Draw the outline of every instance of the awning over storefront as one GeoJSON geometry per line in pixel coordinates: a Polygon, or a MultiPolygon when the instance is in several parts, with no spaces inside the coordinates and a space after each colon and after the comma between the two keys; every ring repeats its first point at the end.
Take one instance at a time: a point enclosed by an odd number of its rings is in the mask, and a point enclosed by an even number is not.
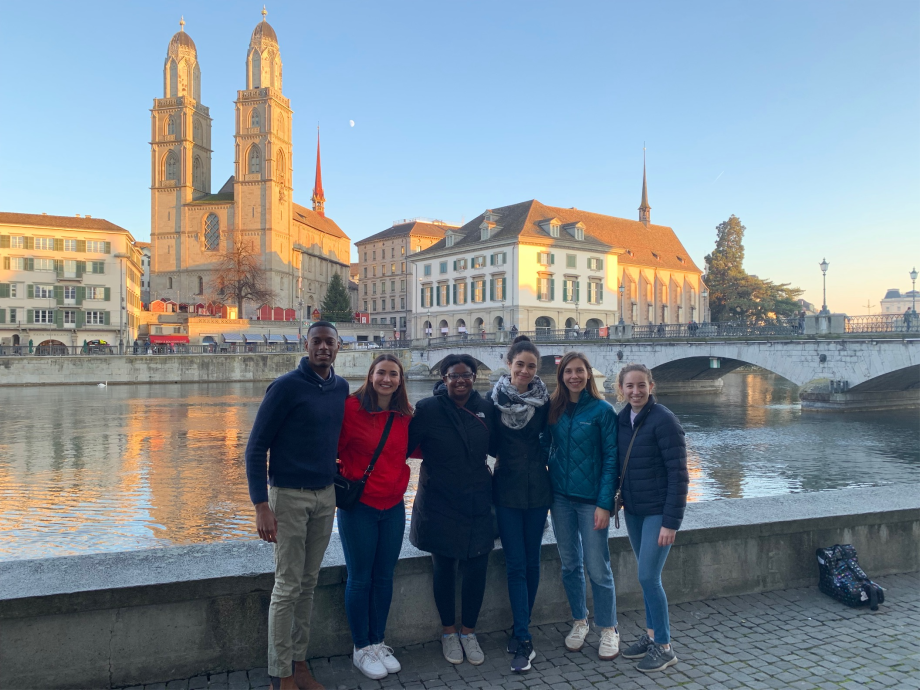
{"type": "Polygon", "coordinates": [[[296,334],[284,334],[284,338],[287,343],[295,343],[295,344],[299,342],[299,336],[296,334]]]}
{"type": "Polygon", "coordinates": [[[226,343],[241,343],[245,342],[242,334],[236,333],[223,333],[223,341],[226,343]]]}
{"type": "Polygon", "coordinates": [[[267,342],[272,343],[284,343],[284,336],[279,334],[271,334],[267,336],[267,342]]]}
{"type": "Polygon", "coordinates": [[[173,335],[153,335],[149,336],[149,342],[152,344],[167,344],[171,343],[176,344],[176,343],[189,344],[189,336],[175,334],[173,335]]]}
{"type": "Polygon", "coordinates": [[[357,342],[357,338],[354,336],[344,335],[346,336],[341,336],[343,343],[352,343],[357,342]]]}
{"type": "Polygon", "coordinates": [[[262,334],[254,333],[244,333],[243,337],[246,343],[264,343],[264,339],[262,334]]]}

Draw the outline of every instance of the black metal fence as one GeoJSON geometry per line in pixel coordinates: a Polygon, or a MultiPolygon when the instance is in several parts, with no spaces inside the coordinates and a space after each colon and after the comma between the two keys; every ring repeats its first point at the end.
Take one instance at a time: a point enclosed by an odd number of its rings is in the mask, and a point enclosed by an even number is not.
{"type": "Polygon", "coordinates": [[[845,316],[845,333],[920,333],[920,315],[908,313],[903,314],[856,316],[845,316]]]}

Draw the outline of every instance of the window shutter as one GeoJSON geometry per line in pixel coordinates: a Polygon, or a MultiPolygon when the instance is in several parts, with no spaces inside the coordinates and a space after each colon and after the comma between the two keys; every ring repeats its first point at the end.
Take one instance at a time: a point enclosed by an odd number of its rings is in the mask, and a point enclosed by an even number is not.
{"type": "Polygon", "coordinates": [[[61,238],[53,238],[53,251],[60,252],[64,250],[64,240],[61,238]]]}
{"type": "Polygon", "coordinates": [[[54,320],[56,327],[60,329],[64,327],[64,311],[61,309],[55,309],[54,312],[54,320]]]}
{"type": "Polygon", "coordinates": [[[6,322],[6,310],[4,309],[0,309],[0,324],[5,324],[6,322]]]}
{"type": "Polygon", "coordinates": [[[10,298],[10,284],[6,283],[0,283],[0,298],[10,298]]]}
{"type": "Polygon", "coordinates": [[[537,262],[538,263],[542,263],[542,256],[543,252],[538,251],[537,262]]]}
{"type": "Polygon", "coordinates": [[[77,305],[81,305],[85,298],[86,292],[86,288],[83,286],[78,286],[76,289],[76,301],[75,299],[77,305]]]}
{"type": "Polygon", "coordinates": [[[10,270],[11,265],[10,258],[11,257],[6,256],[4,257],[3,258],[3,266],[4,270],[10,270]]]}
{"type": "Polygon", "coordinates": [[[602,271],[603,267],[603,259],[601,258],[597,258],[595,264],[596,262],[596,268],[602,271]]]}
{"type": "Polygon", "coordinates": [[[86,241],[84,240],[77,240],[76,244],[78,253],[79,252],[81,252],[85,253],[86,251],[86,241]]]}
{"type": "MultiPolygon", "coordinates": [[[[85,325],[85,312],[81,311],[77,311],[76,316],[76,328],[83,328],[85,325]]],[[[78,298],[79,300],[79,295],[78,298]]]]}
{"type": "Polygon", "coordinates": [[[26,262],[25,270],[30,271],[34,271],[34,258],[28,258],[27,257],[26,262]]]}
{"type": "Polygon", "coordinates": [[[453,295],[453,303],[457,305],[457,285],[455,282],[452,287],[453,295]]]}
{"type": "Polygon", "coordinates": [[[106,254],[110,254],[111,252],[111,242],[107,241],[104,244],[104,249],[106,254]]]}
{"type": "Polygon", "coordinates": [[[54,288],[54,295],[57,305],[63,305],[64,299],[64,287],[60,285],[56,285],[54,288]]]}
{"type": "Polygon", "coordinates": [[[501,280],[501,293],[503,298],[507,300],[508,298],[506,286],[507,286],[507,277],[503,277],[499,280],[501,280]]]}
{"type": "Polygon", "coordinates": [[[105,311],[104,313],[103,311],[104,319],[104,325],[108,326],[109,324],[110,326],[110,313],[109,311],[105,311]]]}
{"type": "Polygon", "coordinates": [[[111,297],[111,288],[109,287],[105,287],[104,290],[104,301],[110,301],[111,297]]]}
{"type": "Polygon", "coordinates": [[[27,318],[26,320],[27,324],[33,324],[34,322],[34,314],[33,310],[29,309],[27,310],[26,311],[27,318]]]}
{"type": "Polygon", "coordinates": [[[550,301],[554,301],[555,297],[554,298],[555,292],[555,279],[550,277],[549,282],[549,292],[550,298],[549,296],[550,301]]]}
{"type": "Polygon", "coordinates": [[[457,260],[453,260],[453,270],[456,271],[457,269],[457,260]]]}
{"type": "Polygon", "coordinates": [[[34,297],[34,285],[28,283],[27,288],[27,299],[33,299],[34,297]]]}
{"type": "Polygon", "coordinates": [[[563,284],[563,294],[562,298],[563,302],[568,302],[569,300],[568,289],[569,281],[564,279],[563,284]]]}
{"type": "Polygon", "coordinates": [[[490,288],[489,293],[489,297],[490,301],[494,301],[495,299],[495,280],[493,277],[489,282],[490,288]]]}
{"type": "Polygon", "coordinates": [[[552,253],[550,253],[550,264],[554,264],[555,262],[555,255],[552,253]]]}
{"type": "Polygon", "coordinates": [[[575,281],[574,283],[574,287],[575,293],[574,298],[575,302],[580,302],[580,281],[575,281]]]}
{"type": "Polygon", "coordinates": [[[0,248],[10,248],[10,235],[0,235],[0,248]]]}
{"type": "Polygon", "coordinates": [[[93,274],[104,274],[105,270],[105,262],[101,261],[93,262],[93,274]]]}
{"type": "MultiPolygon", "coordinates": [[[[441,302],[440,291],[439,286],[436,291],[436,306],[441,306],[441,302]]],[[[436,288],[431,288],[434,289],[436,288]]]]}
{"type": "Polygon", "coordinates": [[[34,238],[30,237],[25,237],[24,240],[24,248],[28,250],[34,250],[34,238]]]}
{"type": "Polygon", "coordinates": [[[502,258],[502,264],[506,264],[507,262],[507,254],[506,252],[502,252],[501,254],[502,258]]]}
{"type": "Polygon", "coordinates": [[[55,259],[53,262],[55,272],[58,279],[63,278],[64,266],[64,261],[55,259]]]}
{"type": "Polygon", "coordinates": [[[76,261],[76,277],[81,279],[86,270],[86,261],[76,261]]]}
{"type": "Polygon", "coordinates": [[[490,257],[490,265],[494,266],[495,264],[495,254],[491,254],[490,257]]]}
{"type": "Polygon", "coordinates": [[[595,284],[597,303],[599,304],[603,304],[603,283],[599,282],[595,284]]]}

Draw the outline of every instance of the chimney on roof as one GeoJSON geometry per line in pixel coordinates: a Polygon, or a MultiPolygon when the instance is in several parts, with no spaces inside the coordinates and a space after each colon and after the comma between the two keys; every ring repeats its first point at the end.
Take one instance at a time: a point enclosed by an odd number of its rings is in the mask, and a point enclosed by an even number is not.
{"type": "Polygon", "coordinates": [[[84,217],[88,219],[92,217],[91,216],[90,214],[85,214],[84,217]]]}
{"type": "Polygon", "coordinates": [[[641,204],[639,208],[639,220],[647,227],[650,222],[650,206],[648,202],[645,153],[645,146],[643,149],[643,180],[641,204]]]}
{"type": "Polygon", "coordinates": [[[321,169],[320,148],[320,144],[319,125],[317,128],[317,147],[316,170],[315,183],[312,196],[313,210],[321,216],[325,216],[324,211],[325,198],[322,183],[321,169]]]}
{"type": "Polygon", "coordinates": [[[75,215],[76,218],[80,218],[81,216],[82,215],[78,213],[76,214],[75,215]]]}

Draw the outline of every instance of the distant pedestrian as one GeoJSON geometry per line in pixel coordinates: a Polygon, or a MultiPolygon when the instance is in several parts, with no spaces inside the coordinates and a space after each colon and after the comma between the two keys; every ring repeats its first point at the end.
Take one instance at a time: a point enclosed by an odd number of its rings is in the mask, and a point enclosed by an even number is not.
{"type": "Polygon", "coordinates": [[[307,687],[318,688],[305,661],[310,638],[313,596],[322,560],[331,534],[335,512],[334,478],[338,443],[349,389],[348,383],[334,372],[333,366],[339,347],[335,325],[325,321],[316,321],[310,327],[307,334],[308,357],[301,359],[298,368],[280,377],[269,385],[256,417],[245,454],[249,493],[256,510],[256,525],[260,538],[274,544],[275,580],[268,613],[268,670],[274,690],[294,690],[307,687]]]}
{"type": "Polygon", "coordinates": [[[353,664],[370,679],[383,679],[390,673],[398,673],[402,668],[384,638],[393,590],[393,575],[402,545],[405,526],[404,495],[409,482],[410,470],[407,464],[408,432],[412,411],[406,392],[403,368],[398,358],[391,354],[381,354],[376,357],[362,386],[346,400],[344,420],[338,446],[341,473],[347,480],[358,481],[366,475],[366,484],[357,504],[349,509],[338,508],[338,524],[347,570],[345,608],[353,640],[353,664]]]}
{"type": "Polygon", "coordinates": [[[621,497],[629,540],[637,560],[639,581],[643,591],[647,633],[621,653],[627,659],[641,659],[636,669],[645,673],[662,670],[678,662],[671,647],[667,598],[661,583],[661,573],[671,546],[681,525],[687,500],[689,479],[684,431],[673,413],[656,401],[652,394],[655,386],[651,372],[642,364],[631,364],[620,370],[617,382],[618,397],[628,403],[618,415],[619,434],[617,472],[617,495],[621,497]]]}
{"type": "Polygon", "coordinates": [[[695,337],[699,329],[699,325],[695,320],[691,319],[688,325],[688,330],[691,337],[695,337]]]}
{"type": "Polygon", "coordinates": [[[516,325],[512,325],[510,332],[513,341],[516,337],[518,333],[518,329],[516,325]]]}
{"type": "Polygon", "coordinates": [[[659,323],[656,329],[656,335],[659,337],[664,337],[665,333],[665,327],[664,323],[659,323]]]}
{"type": "Polygon", "coordinates": [[[803,308],[799,315],[798,324],[798,331],[800,335],[804,334],[805,330],[806,312],[803,308]]]}
{"type": "Polygon", "coordinates": [[[907,308],[904,313],[903,318],[904,323],[905,327],[905,330],[910,331],[912,323],[912,312],[911,308],[907,308]]]}

